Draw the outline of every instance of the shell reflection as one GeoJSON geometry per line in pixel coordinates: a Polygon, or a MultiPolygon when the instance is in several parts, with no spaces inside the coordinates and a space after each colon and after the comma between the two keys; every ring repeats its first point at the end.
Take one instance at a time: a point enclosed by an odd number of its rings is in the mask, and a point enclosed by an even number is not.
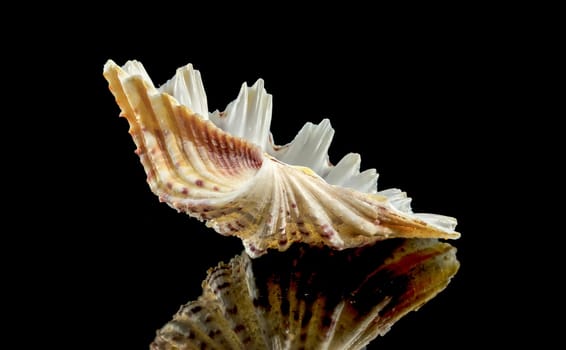
{"type": "Polygon", "coordinates": [[[295,245],[285,252],[275,252],[253,260],[244,252],[227,263],[222,263],[208,271],[208,275],[203,284],[203,293],[198,299],[187,304],[160,330],[151,346],[151,350],[208,349],[361,349],[378,336],[386,333],[395,322],[409,312],[417,309],[444,289],[459,268],[454,246],[432,239],[391,239],[367,247],[338,251],[325,247],[319,248],[295,245]]]}

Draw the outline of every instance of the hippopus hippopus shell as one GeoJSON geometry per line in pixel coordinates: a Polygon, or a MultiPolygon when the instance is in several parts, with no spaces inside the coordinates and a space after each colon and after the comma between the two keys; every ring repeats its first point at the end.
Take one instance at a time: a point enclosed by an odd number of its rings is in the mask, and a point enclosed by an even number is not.
{"type": "Polygon", "coordinates": [[[176,209],[206,222],[207,226],[224,235],[234,235],[242,239],[247,253],[252,257],[258,257],[269,249],[286,250],[296,241],[315,246],[328,246],[338,250],[362,246],[390,238],[458,238],[455,219],[441,215],[413,213],[406,193],[396,189],[377,191],[377,172],[373,169],[360,172],[360,157],[356,154],[348,154],[334,166],[329,160],[328,151],[334,132],[327,119],[318,124],[307,123],[291,143],[281,146],[275,145],[270,131],[272,100],[260,79],[252,86],[243,85],[237,98],[226,107],[225,111],[208,112],[207,100],[199,72],[189,65],[178,69],[174,77],[159,87],[155,86],[140,62],[130,60],[121,68],[110,60],[104,67],[104,74],[120,108],[130,125],[130,130],[151,189],[163,202],[176,209]]]}

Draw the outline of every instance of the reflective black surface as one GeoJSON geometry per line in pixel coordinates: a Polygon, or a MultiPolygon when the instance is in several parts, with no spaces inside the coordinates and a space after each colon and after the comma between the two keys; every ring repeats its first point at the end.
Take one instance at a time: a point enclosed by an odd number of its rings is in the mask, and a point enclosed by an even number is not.
{"type": "Polygon", "coordinates": [[[272,129],[276,143],[288,143],[304,123],[329,118],[336,132],[329,159],[336,161],[348,152],[361,153],[363,169],[375,167],[380,174],[378,188],[400,187],[412,197],[414,210],[456,216],[461,239],[452,243],[457,249],[461,268],[447,289],[420,310],[401,319],[386,336],[377,339],[368,349],[389,349],[416,346],[434,349],[453,349],[456,344],[484,345],[484,339],[499,332],[507,311],[498,308],[508,295],[500,284],[506,265],[497,261],[500,251],[491,244],[503,232],[491,232],[489,224],[497,214],[491,207],[483,208],[481,196],[487,185],[494,188],[506,179],[484,165],[483,158],[494,156],[469,145],[491,141],[495,129],[487,127],[495,114],[487,110],[485,86],[489,80],[489,66],[468,30],[393,30],[391,35],[379,34],[368,21],[351,35],[361,35],[363,44],[338,36],[341,30],[329,28],[307,35],[274,35],[260,45],[254,39],[242,45],[238,35],[228,36],[203,35],[201,28],[187,37],[180,35],[146,38],[144,31],[124,34],[125,25],[115,29],[115,35],[89,38],[66,57],[71,68],[65,79],[73,82],[68,97],[55,109],[63,111],[56,121],[73,129],[54,134],[67,141],[57,146],[57,169],[47,175],[54,185],[49,198],[62,199],[64,204],[48,218],[59,231],[38,238],[37,248],[46,264],[38,267],[40,276],[50,276],[52,283],[45,286],[53,295],[53,313],[68,304],[70,323],[86,325],[78,337],[117,348],[147,349],[156,332],[185,302],[197,298],[207,269],[241,252],[240,240],[220,236],[200,223],[160,203],[149,189],[125,120],[118,118],[119,111],[102,75],[102,67],[109,57],[122,65],[128,58],[141,60],[158,85],[170,77],[178,66],[191,62],[201,72],[211,109],[223,109],[237,94],[241,83],[263,78],[274,99],[272,129]],[[470,327],[469,321],[481,314],[482,324],[470,327]],[[102,318],[105,322],[93,321],[92,317],[102,318]]]}
{"type": "MultiPolygon", "coordinates": [[[[312,62],[313,58],[270,66],[258,59],[245,62],[241,59],[227,65],[213,61],[193,59],[187,53],[187,60],[201,70],[211,109],[224,107],[235,96],[242,81],[252,82],[259,77],[265,79],[267,90],[274,95],[274,112],[272,130],[277,143],[288,143],[306,120],[317,122],[328,116],[337,132],[330,150],[330,159],[335,161],[348,152],[361,153],[363,168],[376,167],[380,175],[378,188],[398,187],[408,192],[414,199],[414,209],[458,217],[463,238],[453,243],[460,249],[458,256],[462,263],[462,271],[446,291],[419,312],[409,314],[384,337],[377,339],[369,348],[385,348],[414,344],[417,338],[429,339],[442,328],[442,338],[455,339],[463,330],[457,321],[469,305],[463,292],[467,266],[465,241],[470,229],[467,184],[470,169],[466,152],[455,158],[452,154],[452,148],[462,144],[461,129],[469,111],[460,107],[462,96],[441,80],[452,79],[448,73],[438,77],[428,70],[422,71],[408,63],[386,61],[379,67],[368,62],[359,65],[349,61],[312,62]],[[458,111],[465,116],[452,119],[448,117],[458,111]]],[[[127,320],[129,331],[124,336],[147,346],[155,333],[183,303],[196,298],[200,293],[200,284],[207,270],[221,260],[227,261],[242,249],[239,239],[222,237],[199,222],[158,202],[145,182],[145,175],[136,155],[124,120],[117,118],[118,109],[102,80],[101,85],[101,101],[106,106],[102,133],[112,137],[112,142],[102,146],[104,169],[100,169],[109,203],[104,215],[113,231],[96,238],[113,264],[108,276],[116,305],[112,310],[120,315],[118,325],[127,320]],[[129,303],[134,295],[141,303],[129,303]]],[[[177,60],[160,61],[144,60],[143,54],[140,58],[156,81],[163,81],[176,69],[177,60]]],[[[124,63],[119,55],[112,58],[119,63],[124,63]]]]}

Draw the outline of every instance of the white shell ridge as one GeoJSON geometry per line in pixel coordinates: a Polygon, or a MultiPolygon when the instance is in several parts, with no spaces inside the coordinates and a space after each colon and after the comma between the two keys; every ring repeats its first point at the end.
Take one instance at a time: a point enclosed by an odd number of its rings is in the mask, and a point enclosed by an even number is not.
{"type": "Polygon", "coordinates": [[[377,174],[374,169],[359,172],[360,158],[358,154],[348,154],[334,167],[327,157],[334,131],[327,119],[316,125],[308,122],[291,143],[283,146],[274,146],[269,129],[272,115],[272,98],[265,90],[261,79],[251,87],[243,85],[237,98],[222,112],[209,113],[200,73],[190,65],[179,69],[174,77],[157,89],[140,62],[130,61],[121,68],[111,61],[105,64],[104,73],[123,115],[127,120],[151,189],[161,200],[176,209],[204,221],[218,233],[240,236],[249,255],[255,258],[270,249],[286,250],[294,241],[316,245],[327,245],[337,249],[357,247],[388,238],[458,238],[459,234],[453,231],[456,223],[455,219],[433,214],[413,214],[406,193],[394,189],[376,192],[377,174]]]}

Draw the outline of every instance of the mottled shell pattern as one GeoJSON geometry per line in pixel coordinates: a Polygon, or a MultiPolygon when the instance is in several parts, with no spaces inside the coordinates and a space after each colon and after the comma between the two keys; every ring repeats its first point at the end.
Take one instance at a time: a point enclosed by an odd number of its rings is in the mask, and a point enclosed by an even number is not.
{"type": "Polygon", "coordinates": [[[455,247],[432,239],[392,239],[366,247],[337,251],[327,247],[318,248],[297,244],[284,252],[275,252],[252,260],[244,253],[210,270],[204,282],[202,296],[182,307],[172,320],[159,330],[150,348],[156,350],[201,349],[289,349],[332,349],[355,350],[361,349],[377,337],[386,333],[392,325],[409,312],[416,310],[443,290],[459,269],[455,247]]]}
{"type": "Polygon", "coordinates": [[[294,242],[328,246],[338,249],[357,247],[388,238],[458,238],[455,219],[441,215],[413,213],[406,193],[396,189],[377,191],[377,172],[373,169],[360,172],[360,155],[351,153],[334,165],[329,162],[328,151],[334,132],[327,119],[318,124],[307,123],[290,144],[275,146],[270,130],[272,111],[272,97],[265,90],[261,79],[249,88],[244,82],[237,98],[227,106],[224,112],[209,112],[200,73],[189,64],[177,70],[175,76],[160,87],[155,86],[141,63],[129,60],[122,68],[109,59],[104,68],[104,74],[120,108],[130,125],[130,130],[152,191],[169,206],[199,219],[223,235],[234,235],[242,239],[247,253],[252,257],[260,256],[270,249],[286,250],[294,242]]]}

